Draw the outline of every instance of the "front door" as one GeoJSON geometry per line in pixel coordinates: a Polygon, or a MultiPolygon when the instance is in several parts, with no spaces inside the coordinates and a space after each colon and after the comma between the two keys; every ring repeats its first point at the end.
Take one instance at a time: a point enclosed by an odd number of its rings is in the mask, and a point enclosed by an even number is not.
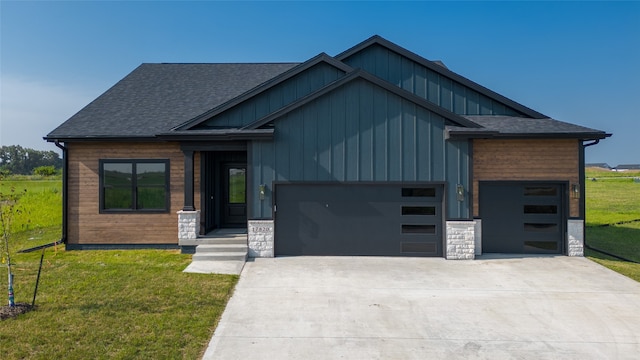
{"type": "Polygon", "coordinates": [[[222,193],[222,227],[245,227],[247,222],[246,199],[246,164],[231,164],[227,163],[222,166],[221,173],[222,177],[221,182],[223,186],[222,193]]]}

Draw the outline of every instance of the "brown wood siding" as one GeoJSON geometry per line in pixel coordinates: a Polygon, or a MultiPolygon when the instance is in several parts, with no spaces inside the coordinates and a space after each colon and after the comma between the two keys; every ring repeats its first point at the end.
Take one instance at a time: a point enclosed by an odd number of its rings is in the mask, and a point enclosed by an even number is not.
{"type": "MultiPolygon", "coordinates": [[[[184,202],[184,157],[178,143],[68,143],[68,208],[68,243],[73,244],[177,244],[178,240],[177,211],[182,209],[184,202]],[[118,214],[100,214],[99,203],[99,159],[170,159],[170,209],[168,213],[138,214],[134,213],[118,214]]],[[[195,203],[197,209],[200,204],[199,187],[199,160],[196,156],[195,173],[195,203]]]]}
{"type": "MultiPolygon", "coordinates": [[[[579,184],[579,140],[564,139],[554,140],[489,140],[481,139],[473,141],[473,191],[474,195],[473,204],[473,213],[475,217],[479,217],[479,181],[499,180],[504,181],[538,181],[542,180],[557,181],[567,181],[571,184],[579,184]]],[[[571,217],[579,217],[579,199],[571,197],[568,190],[567,195],[569,200],[571,217]]]]}

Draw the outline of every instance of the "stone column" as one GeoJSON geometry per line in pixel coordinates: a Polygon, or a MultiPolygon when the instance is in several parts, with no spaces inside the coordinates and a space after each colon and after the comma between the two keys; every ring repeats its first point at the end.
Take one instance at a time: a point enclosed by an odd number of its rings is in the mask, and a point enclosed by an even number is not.
{"type": "Polygon", "coordinates": [[[274,257],[274,220],[248,220],[248,256],[253,258],[260,257],[274,257]]]}
{"type": "Polygon", "coordinates": [[[475,255],[477,256],[482,255],[482,223],[481,219],[475,219],[474,233],[474,237],[475,255]]]}
{"type": "Polygon", "coordinates": [[[193,240],[197,239],[199,231],[200,223],[200,211],[187,211],[181,210],[177,212],[178,216],[178,237],[179,243],[184,240],[193,240]]]}
{"type": "Polygon", "coordinates": [[[567,224],[568,244],[567,252],[568,256],[584,256],[584,220],[576,220],[570,219],[567,224]]]}
{"type": "Polygon", "coordinates": [[[475,221],[446,221],[446,259],[451,260],[473,260],[475,257],[475,221]]]}

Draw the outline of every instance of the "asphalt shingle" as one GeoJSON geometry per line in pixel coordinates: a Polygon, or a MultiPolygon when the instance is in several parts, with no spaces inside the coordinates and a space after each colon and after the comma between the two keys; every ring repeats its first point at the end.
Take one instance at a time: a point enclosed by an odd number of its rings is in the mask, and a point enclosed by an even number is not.
{"type": "Polygon", "coordinates": [[[605,132],[549,118],[536,119],[507,116],[483,115],[463,116],[481,126],[483,129],[451,128],[450,132],[464,131],[465,133],[478,132],[479,134],[492,132],[500,136],[545,136],[574,137],[595,138],[603,138],[607,136],[605,132]]]}
{"type": "Polygon", "coordinates": [[[111,137],[137,138],[150,137],[166,131],[226,102],[288,70],[297,65],[296,63],[185,64],[146,64],[140,66],[49,134],[48,139],[111,137]]]}

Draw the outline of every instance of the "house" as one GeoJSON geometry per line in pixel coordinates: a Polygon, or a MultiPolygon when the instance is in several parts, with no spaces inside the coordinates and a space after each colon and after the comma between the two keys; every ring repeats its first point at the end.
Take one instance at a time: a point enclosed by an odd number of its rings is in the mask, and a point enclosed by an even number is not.
{"type": "Polygon", "coordinates": [[[623,171],[639,171],[640,169],[640,164],[620,164],[622,165],[618,165],[612,170],[620,172],[623,171]]]}
{"type": "Polygon", "coordinates": [[[602,170],[612,170],[612,168],[606,163],[588,163],[584,165],[587,168],[594,168],[602,170]]]}
{"type": "Polygon", "coordinates": [[[65,162],[64,197],[64,239],[68,249],[192,246],[216,229],[235,228],[247,229],[250,256],[307,255],[369,255],[445,257],[449,259],[471,259],[484,252],[583,255],[584,232],[584,149],[611,135],[604,132],[552,119],[382,38],[375,36],[333,57],[323,53],[302,63],[194,64],[143,64],[45,137],[63,149],[65,162]]]}

